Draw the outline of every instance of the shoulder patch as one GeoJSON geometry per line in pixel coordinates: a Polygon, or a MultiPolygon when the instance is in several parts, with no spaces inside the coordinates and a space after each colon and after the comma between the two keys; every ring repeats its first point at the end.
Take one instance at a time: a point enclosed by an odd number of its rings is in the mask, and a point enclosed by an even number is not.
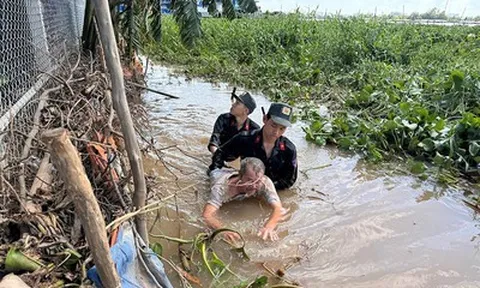
{"type": "Polygon", "coordinates": [[[285,151],[286,149],[285,143],[284,142],[280,142],[279,144],[279,148],[281,151],[285,151]]]}

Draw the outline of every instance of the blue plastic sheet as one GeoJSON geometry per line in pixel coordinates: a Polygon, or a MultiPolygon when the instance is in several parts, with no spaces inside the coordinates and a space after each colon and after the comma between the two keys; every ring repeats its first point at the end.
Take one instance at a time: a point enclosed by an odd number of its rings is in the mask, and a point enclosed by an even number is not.
{"type": "MultiPolygon", "coordinates": [[[[153,251],[147,247],[141,247],[141,239],[136,238],[131,225],[129,224],[121,227],[118,236],[117,243],[110,249],[112,258],[121,280],[121,288],[128,288],[161,287],[168,288],[173,288],[165,272],[163,264],[153,251]]],[[[96,287],[103,287],[95,265],[87,273],[88,278],[93,281],[96,287]]]]}

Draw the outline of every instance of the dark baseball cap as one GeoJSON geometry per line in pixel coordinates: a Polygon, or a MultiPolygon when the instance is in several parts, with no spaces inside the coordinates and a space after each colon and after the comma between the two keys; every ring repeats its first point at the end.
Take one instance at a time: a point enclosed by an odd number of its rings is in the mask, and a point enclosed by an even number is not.
{"type": "Polygon", "coordinates": [[[267,114],[270,115],[271,119],[276,123],[283,126],[288,127],[292,126],[291,125],[291,121],[293,113],[293,111],[292,107],[286,104],[280,103],[272,103],[269,109],[267,114]]]}
{"type": "Polygon", "coordinates": [[[249,114],[250,114],[254,111],[256,107],[256,103],[254,99],[250,94],[249,92],[245,92],[239,96],[235,95],[233,95],[234,98],[246,106],[249,110],[249,114]]]}

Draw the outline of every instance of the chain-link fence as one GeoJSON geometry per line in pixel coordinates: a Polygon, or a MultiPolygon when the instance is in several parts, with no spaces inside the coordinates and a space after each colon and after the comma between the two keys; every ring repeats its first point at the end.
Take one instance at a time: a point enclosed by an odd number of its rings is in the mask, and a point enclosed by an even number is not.
{"type": "Polygon", "coordinates": [[[78,53],[83,22],[85,0],[0,0],[0,163],[5,163],[5,155],[18,158],[26,134],[31,130],[35,111],[38,104],[39,91],[50,78],[72,53],[78,53]]]}

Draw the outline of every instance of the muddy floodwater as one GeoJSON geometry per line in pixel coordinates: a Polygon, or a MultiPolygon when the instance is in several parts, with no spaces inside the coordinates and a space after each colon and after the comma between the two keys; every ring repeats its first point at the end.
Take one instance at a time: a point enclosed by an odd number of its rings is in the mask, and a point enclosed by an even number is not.
{"type": "MultiPolygon", "coordinates": [[[[262,262],[272,269],[285,268],[287,278],[309,287],[480,287],[480,223],[475,212],[464,204],[461,199],[470,188],[448,188],[436,186],[433,181],[422,181],[406,172],[403,163],[390,163],[379,165],[366,163],[357,156],[343,153],[332,147],[320,147],[305,141],[301,123],[297,123],[284,134],[296,144],[300,171],[298,180],[293,188],[279,193],[284,205],[290,209],[291,216],[278,226],[280,242],[264,242],[255,235],[270,213],[269,207],[255,200],[229,204],[221,208],[220,218],[228,226],[242,232],[247,240],[246,251],[252,259],[247,262],[221,242],[215,244],[216,253],[243,279],[253,279],[257,275],[266,274],[262,262]]],[[[212,84],[196,79],[187,79],[183,76],[173,76],[170,68],[152,66],[148,74],[148,85],[153,88],[176,95],[181,99],[172,99],[148,92],[144,97],[152,128],[149,134],[157,140],[157,148],[164,148],[160,162],[156,154],[145,159],[146,170],[158,175],[159,182],[156,188],[164,196],[185,187],[192,186],[178,193],[177,201],[178,217],[173,202],[152,215],[151,224],[157,219],[150,233],[191,239],[196,234],[205,230],[200,216],[209,192],[206,171],[210,156],[206,148],[216,116],[229,110],[231,87],[225,84],[212,84]]],[[[228,274],[213,283],[205,268],[200,265],[198,275],[204,287],[233,287],[241,281],[228,274]]],[[[163,243],[163,255],[179,265],[177,245],[151,237],[151,241],[163,243]]],[[[182,287],[174,271],[166,264],[167,270],[175,287],[182,287]]],[[[258,106],[268,109],[269,103],[265,97],[254,94],[258,106]]],[[[261,111],[258,107],[251,117],[261,124],[261,111]]]]}

